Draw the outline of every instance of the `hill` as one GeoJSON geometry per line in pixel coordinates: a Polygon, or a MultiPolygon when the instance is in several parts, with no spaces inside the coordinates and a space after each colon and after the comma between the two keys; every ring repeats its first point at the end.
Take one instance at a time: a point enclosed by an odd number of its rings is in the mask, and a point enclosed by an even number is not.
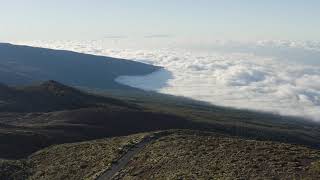
{"type": "Polygon", "coordinates": [[[116,77],[124,75],[145,75],[161,68],[137,62],[122,59],[84,54],[68,51],[56,50],[15,45],[3,43],[0,43],[0,82],[10,85],[27,85],[34,82],[39,82],[49,80],[55,80],[72,86],[83,87],[93,89],[130,89],[130,87],[118,84],[114,80],[116,77]]]}
{"type": "Polygon", "coordinates": [[[266,141],[256,141],[213,133],[195,131],[177,130],[172,130],[164,132],[153,132],[122,137],[110,138],[78,143],[66,144],[58,145],[47,148],[30,155],[27,159],[18,161],[0,161],[0,171],[11,179],[43,179],[101,179],[104,174],[112,173],[113,179],[239,179],[243,178],[248,179],[318,179],[320,174],[319,164],[320,160],[320,151],[315,149],[307,148],[302,146],[266,141]],[[132,152],[132,156],[127,159],[126,156],[132,152]],[[119,166],[119,169],[114,167],[119,166]]]}
{"type": "Polygon", "coordinates": [[[301,146],[265,141],[256,141],[209,133],[192,131],[174,131],[173,133],[162,137],[149,144],[128,163],[119,173],[115,175],[114,179],[159,179],[163,178],[172,179],[265,179],[316,179],[320,177],[320,173],[319,169],[315,172],[316,165],[320,159],[320,150],[310,149],[301,146]]]}
{"type": "Polygon", "coordinates": [[[90,107],[97,107],[102,106],[107,104],[110,105],[128,107],[134,108],[133,105],[124,102],[116,99],[93,95],[86,93],[71,87],[66,86],[58,82],[50,80],[52,81],[47,81],[38,85],[29,86],[21,87],[9,87],[5,85],[0,85],[0,112],[49,112],[61,110],[69,110],[90,107]]]}

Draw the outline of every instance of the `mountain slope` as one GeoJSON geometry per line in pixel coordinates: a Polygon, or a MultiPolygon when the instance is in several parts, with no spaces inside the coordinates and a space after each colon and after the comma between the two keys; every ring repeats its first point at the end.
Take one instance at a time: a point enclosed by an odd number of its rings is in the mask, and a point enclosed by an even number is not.
{"type": "Polygon", "coordinates": [[[144,96],[137,95],[131,96],[129,92],[122,94],[121,100],[114,95],[117,91],[112,91],[104,96],[89,94],[53,81],[49,81],[38,85],[19,87],[9,87],[1,84],[0,105],[0,158],[16,159],[25,157],[38,150],[53,144],[82,141],[105,137],[110,137],[157,130],[177,129],[192,129],[203,130],[252,139],[274,141],[306,145],[312,147],[319,148],[320,136],[320,125],[316,123],[268,114],[218,107],[180,98],[138,91],[144,96]]]}
{"type": "Polygon", "coordinates": [[[112,94],[113,97],[127,101],[129,101],[156,112],[164,112],[176,115],[183,118],[199,123],[196,128],[207,131],[218,132],[225,134],[261,140],[276,141],[297,144],[302,144],[316,148],[320,148],[320,124],[316,122],[294,117],[282,116],[275,114],[266,113],[254,111],[229,108],[212,105],[207,103],[186,98],[150,92],[137,91],[115,91],[111,90],[106,94],[112,94]]]}
{"type": "Polygon", "coordinates": [[[125,89],[129,87],[116,83],[114,79],[119,76],[126,75],[144,75],[152,72],[160,68],[160,67],[153,66],[137,62],[122,59],[84,54],[69,51],[55,50],[48,49],[14,45],[10,44],[0,43],[0,82],[11,85],[23,85],[35,82],[49,80],[55,80],[69,85],[97,89],[112,89],[125,89]]]}

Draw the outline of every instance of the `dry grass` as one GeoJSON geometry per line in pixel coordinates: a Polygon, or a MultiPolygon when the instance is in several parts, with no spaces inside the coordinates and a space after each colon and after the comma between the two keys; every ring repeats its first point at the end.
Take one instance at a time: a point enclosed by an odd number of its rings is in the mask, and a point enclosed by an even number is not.
{"type": "MultiPolygon", "coordinates": [[[[320,151],[296,145],[264,141],[255,141],[196,131],[178,130],[172,130],[165,136],[160,138],[149,144],[129,162],[129,164],[116,175],[115,179],[210,179],[304,179],[309,180],[320,179],[320,151]]],[[[41,179],[45,180],[58,179],[85,179],[92,180],[99,176],[106,170],[134,145],[138,143],[145,137],[152,134],[146,133],[129,136],[120,137],[52,146],[37,152],[32,155],[25,161],[0,161],[0,179],[10,180],[25,179],[36,180],[41,179]]]]}
{"type": "Polygon", "coordinates": [[[125,137],[120,137],[77,143],[57,145],[47,148],[36,153],[29,157],[29,164],[31,168],[31,176],[28,178],[33,180],[42,179],[85,179],[89,180],[94,179],[111,166],[112,163],[117,161],[131,146],[141,141],[146,134],[139,134],[125,137]]]}
{"type": "MultiPolygon", "coordinates": [[[[311,165],[311,168],[310,168],[308,173],[310,176],[311,177],[317,179],[315,178],[320,179],[320,161],[315,161],[317,162],[313,162],[311,165]]],[[[312,178],[308,178],[310,179],[312,178]]]]}
{"type": "Polygon", "coordinates": [[[115,179],[303,179],[316,179],[320,178],[319,171],[319,161],[316,165],[313,161],[320,160],[320,151],[294,145],[270,142],[257,141],[223,137],[215,135],[201,135],[196,132],[189,132],[183,131],[160,139],[149,145],[136,157],[132,160],[129,164],[115,179]]]}

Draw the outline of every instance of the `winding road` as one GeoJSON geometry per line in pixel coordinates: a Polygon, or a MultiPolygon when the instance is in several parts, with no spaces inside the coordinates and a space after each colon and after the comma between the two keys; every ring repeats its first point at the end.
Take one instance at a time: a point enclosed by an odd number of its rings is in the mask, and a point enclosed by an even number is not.
{"type": "Polygon", "coordinates": [[[96,179],[97,180],[109,180],[113,178],[114,176],[115,175],[125,167],[133,157],[137,154],[148,144],[160,138],[161,137],[168,135],[168,132],[159,132],[161,133],[156,133],[143,139],[142,141],[137,144],[132,148],[117,161],[116,163],[112,164],[111,168],[107,169],[103,174],[96,179]]]}

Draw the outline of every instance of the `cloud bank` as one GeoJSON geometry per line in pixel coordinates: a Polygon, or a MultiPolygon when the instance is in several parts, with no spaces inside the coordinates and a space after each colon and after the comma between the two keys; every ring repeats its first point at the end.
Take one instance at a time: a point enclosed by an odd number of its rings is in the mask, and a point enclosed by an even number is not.
{"type": "MultiPolygon", "coordinates": [[[[101,43],[93,42],[62,42],[34,43],[23,43],[25,44],[51,48],[72,50],[80,52],[124,58],[130,59],[151,64],[163,66],[165,69],[146,76],[126,77],[121,77],[117,78],[118,82],[131,86],[147,90],[151,90],[174,95],[179,95],[209,102],[218,105],[240,108],[272,112],[287,115],[299,116],[319,121],[320,113],[320,66],[305,65],[278,60],[283,56],[259,56],[254,53],[246,52],[239,53],[223,52],[218,53],[206,52],[191,52],[183,50],[136,50],[112,49],[101,46],[101,43]]],[[[296,43],[274,42],[261,41],[257,43],[260,48],[267,47],[277,48],[285,46],[285,48],[305,49],[312,45],[312,51],[317,51],[318,44],[306,44],[296,43]]]]}

